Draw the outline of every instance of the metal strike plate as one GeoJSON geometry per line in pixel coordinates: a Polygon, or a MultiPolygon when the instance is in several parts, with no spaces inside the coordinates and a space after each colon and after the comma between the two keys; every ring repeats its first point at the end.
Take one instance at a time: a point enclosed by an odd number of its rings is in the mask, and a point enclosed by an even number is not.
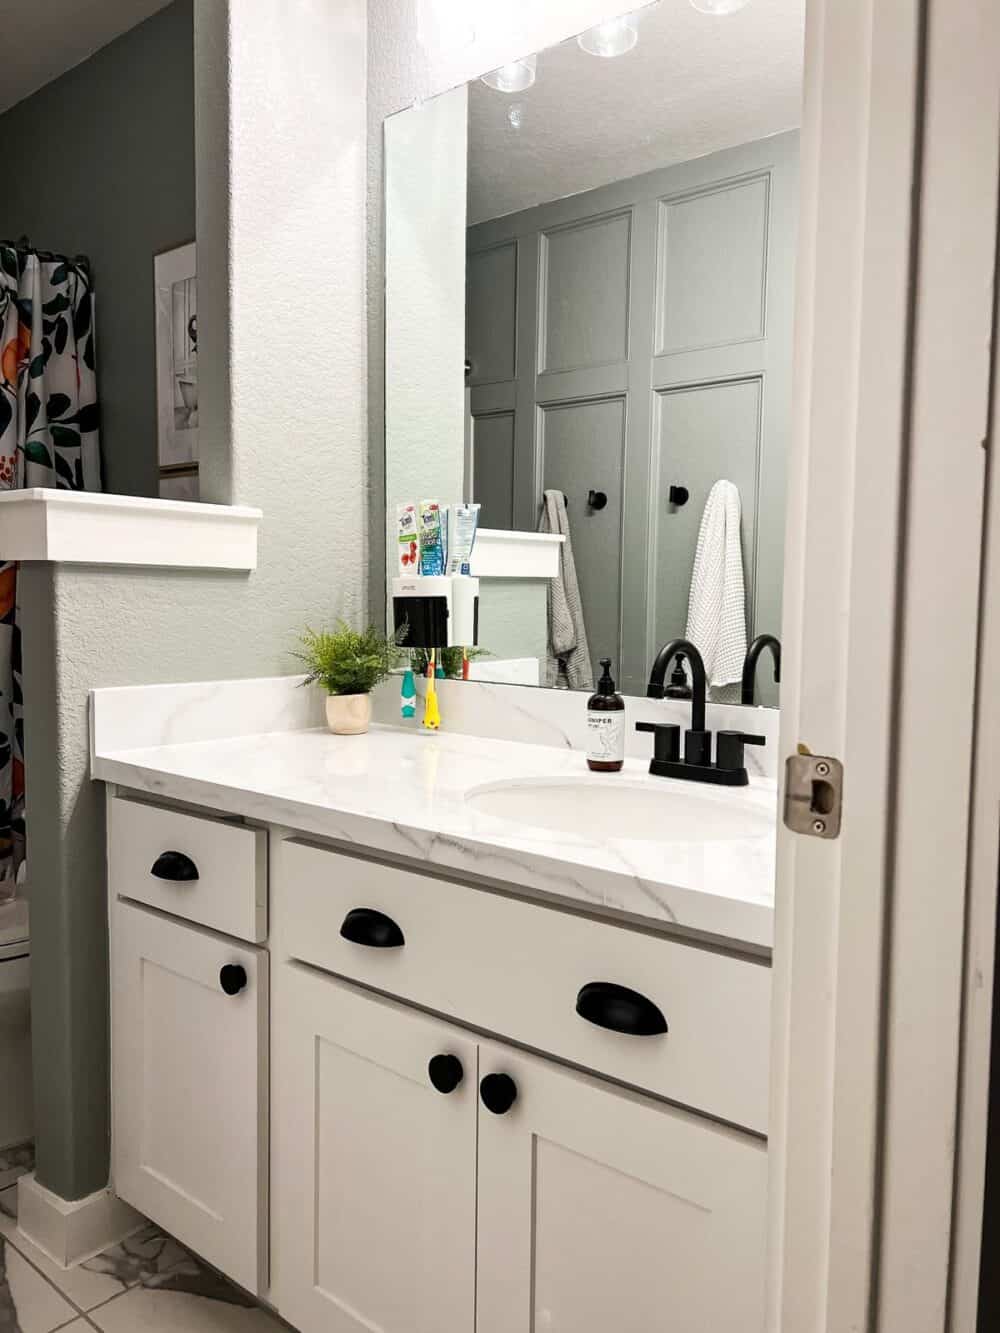
{"type": "Polygon", "coordinates": [[[826,839],[837,838],[841,825],[843,764],[833,757],[799,753],[788,757],[786,764],[784,811],[784,823],[793,832],[826,839]]]}

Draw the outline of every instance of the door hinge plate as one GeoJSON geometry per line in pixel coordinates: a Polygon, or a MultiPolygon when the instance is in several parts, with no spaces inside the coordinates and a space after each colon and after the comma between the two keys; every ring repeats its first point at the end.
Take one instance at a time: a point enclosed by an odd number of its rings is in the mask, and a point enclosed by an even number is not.
{"type": "Polygon", "coordinates": [[[788,757],[786,764],[783,822],[793,832],[826,839],[837,838],[841,825],[843,777],[843,764],[835,758],[798,752],[788,757]]]}

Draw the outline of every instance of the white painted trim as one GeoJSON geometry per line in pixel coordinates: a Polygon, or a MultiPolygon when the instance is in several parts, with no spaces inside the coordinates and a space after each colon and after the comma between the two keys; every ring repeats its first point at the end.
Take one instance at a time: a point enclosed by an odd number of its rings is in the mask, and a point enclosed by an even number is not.
{"type": "Polygon", "coordinates": [[[18,1179],[18,1231],[61,1267],[66,1268],[90,1258],[144,1226],[148,1220],[107,1188],[78,1201],[66,1201],[39,1184],[32,1172],[18,1179]]]}
{"type": "Polygon", "coordinates": [[[966,906],[986,455],[992,361],[1000,106],[1000,17],[995,0],[929,0],[908,490],[897,716],[893,762],[894,816],[890,919],[878,1301],[879,1328],[938,1333],[946,1327],[954,1198],[966,906]],[[933,644],[947,645],[948,689],[940,689],[933,644]]]}
{"type": "Polygon", "coordinates": [[[555,578],[559,572],[559,548],[565,540],[563,535],[536,532],[482,529],[477,533],[471,564],[472,576],[495,578],[555,578]]]}
{"type": "Polygon", "coordinates": [[[947,1324],[954,1171],[970,770],[989,364],[998,173],[996,127],[1000,106],[1000,16],[990,0],[808,0],[804,194],[796,397],[796,451],[792,459],[784,638],[790,668],[782,687],[782,755],[802,744],[845,760],[844,825],[839,841],[821,842],[779,831],[775,958],[769,1331],[835,1333],[846,1328],[966,1333],[967,1325],[947,1324]],[[939,688],[934,645],[947,645],[948,689],[939,688]]]}
{"type": "Polygon", "coordinates": [[[975,1330],[977,1324],[987,1150],[994,992],[996,977],[995,933],[998,898],[998,865],[1000,794],[1000,697],[995,686],[1000,677],[1000,482],[997,453],[1000,441],[1000,284],[994,319],[994,393],[985,530],[985,550],[981,600],[982,619],[978,670],[977,713],[965,957],[962,1067],[956,1182],[955,1225],[950,1328],[959,1333],[975,1330]]]}
{"type": "Polygon", "coordinates": [[[158,567],[254,570],[257,565],[257,533],[262,514],[260,509],[40,488],[0,492],[0,553],[8,560],[158,567]]]}
{"type": "Polygon", "coordinates": [[[795,366],[793,445],[790,456],[783,634],[789,670],[782,677],[781,763],[802,744],[845,761],[844,825],[839,840],[822,841],[779,827],[772,1019],[772,1101],[770,1127],[769,1333],[831,1333],[872,1328],[869,1304],[876,1255],[883,986],[883,929],[891,816],[897,578],[908,378],[912,232],[916,184],[915,149],[920,102],[919,5],[909,0],[807,0],[795,366]]]}

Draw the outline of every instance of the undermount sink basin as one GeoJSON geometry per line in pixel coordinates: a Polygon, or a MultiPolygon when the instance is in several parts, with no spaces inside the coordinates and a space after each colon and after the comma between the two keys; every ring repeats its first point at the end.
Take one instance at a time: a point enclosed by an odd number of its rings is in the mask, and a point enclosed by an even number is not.
{"type": "Polygon", "coordinates": [[[477,788],[466,794],[466,802],[474,811],[523,826],[591,838],[675,842],[725,841],[761,837],[774,833],[774,815],[730,791],[680,790],[680,784],[656,778],[647,783],[581,779],[513,780],[477,788]],[[653,781],[663,781],[663,790],[653,787],[653,781]]]}

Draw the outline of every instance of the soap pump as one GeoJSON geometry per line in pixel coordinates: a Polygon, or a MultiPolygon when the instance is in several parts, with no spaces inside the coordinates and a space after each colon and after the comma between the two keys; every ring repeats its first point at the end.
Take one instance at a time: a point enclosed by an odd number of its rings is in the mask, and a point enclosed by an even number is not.
{"type": "Polygon", "coordinates": [[[625,725],[625,701],[616,691],[615,682],[610,674],[611,658],[600,659],[603,672],[598,683],[597,692],[590,697],[587,706],[587,763],[591,770],[601,772],[616,772],[622,770],[624,759],[625,725]]]}

